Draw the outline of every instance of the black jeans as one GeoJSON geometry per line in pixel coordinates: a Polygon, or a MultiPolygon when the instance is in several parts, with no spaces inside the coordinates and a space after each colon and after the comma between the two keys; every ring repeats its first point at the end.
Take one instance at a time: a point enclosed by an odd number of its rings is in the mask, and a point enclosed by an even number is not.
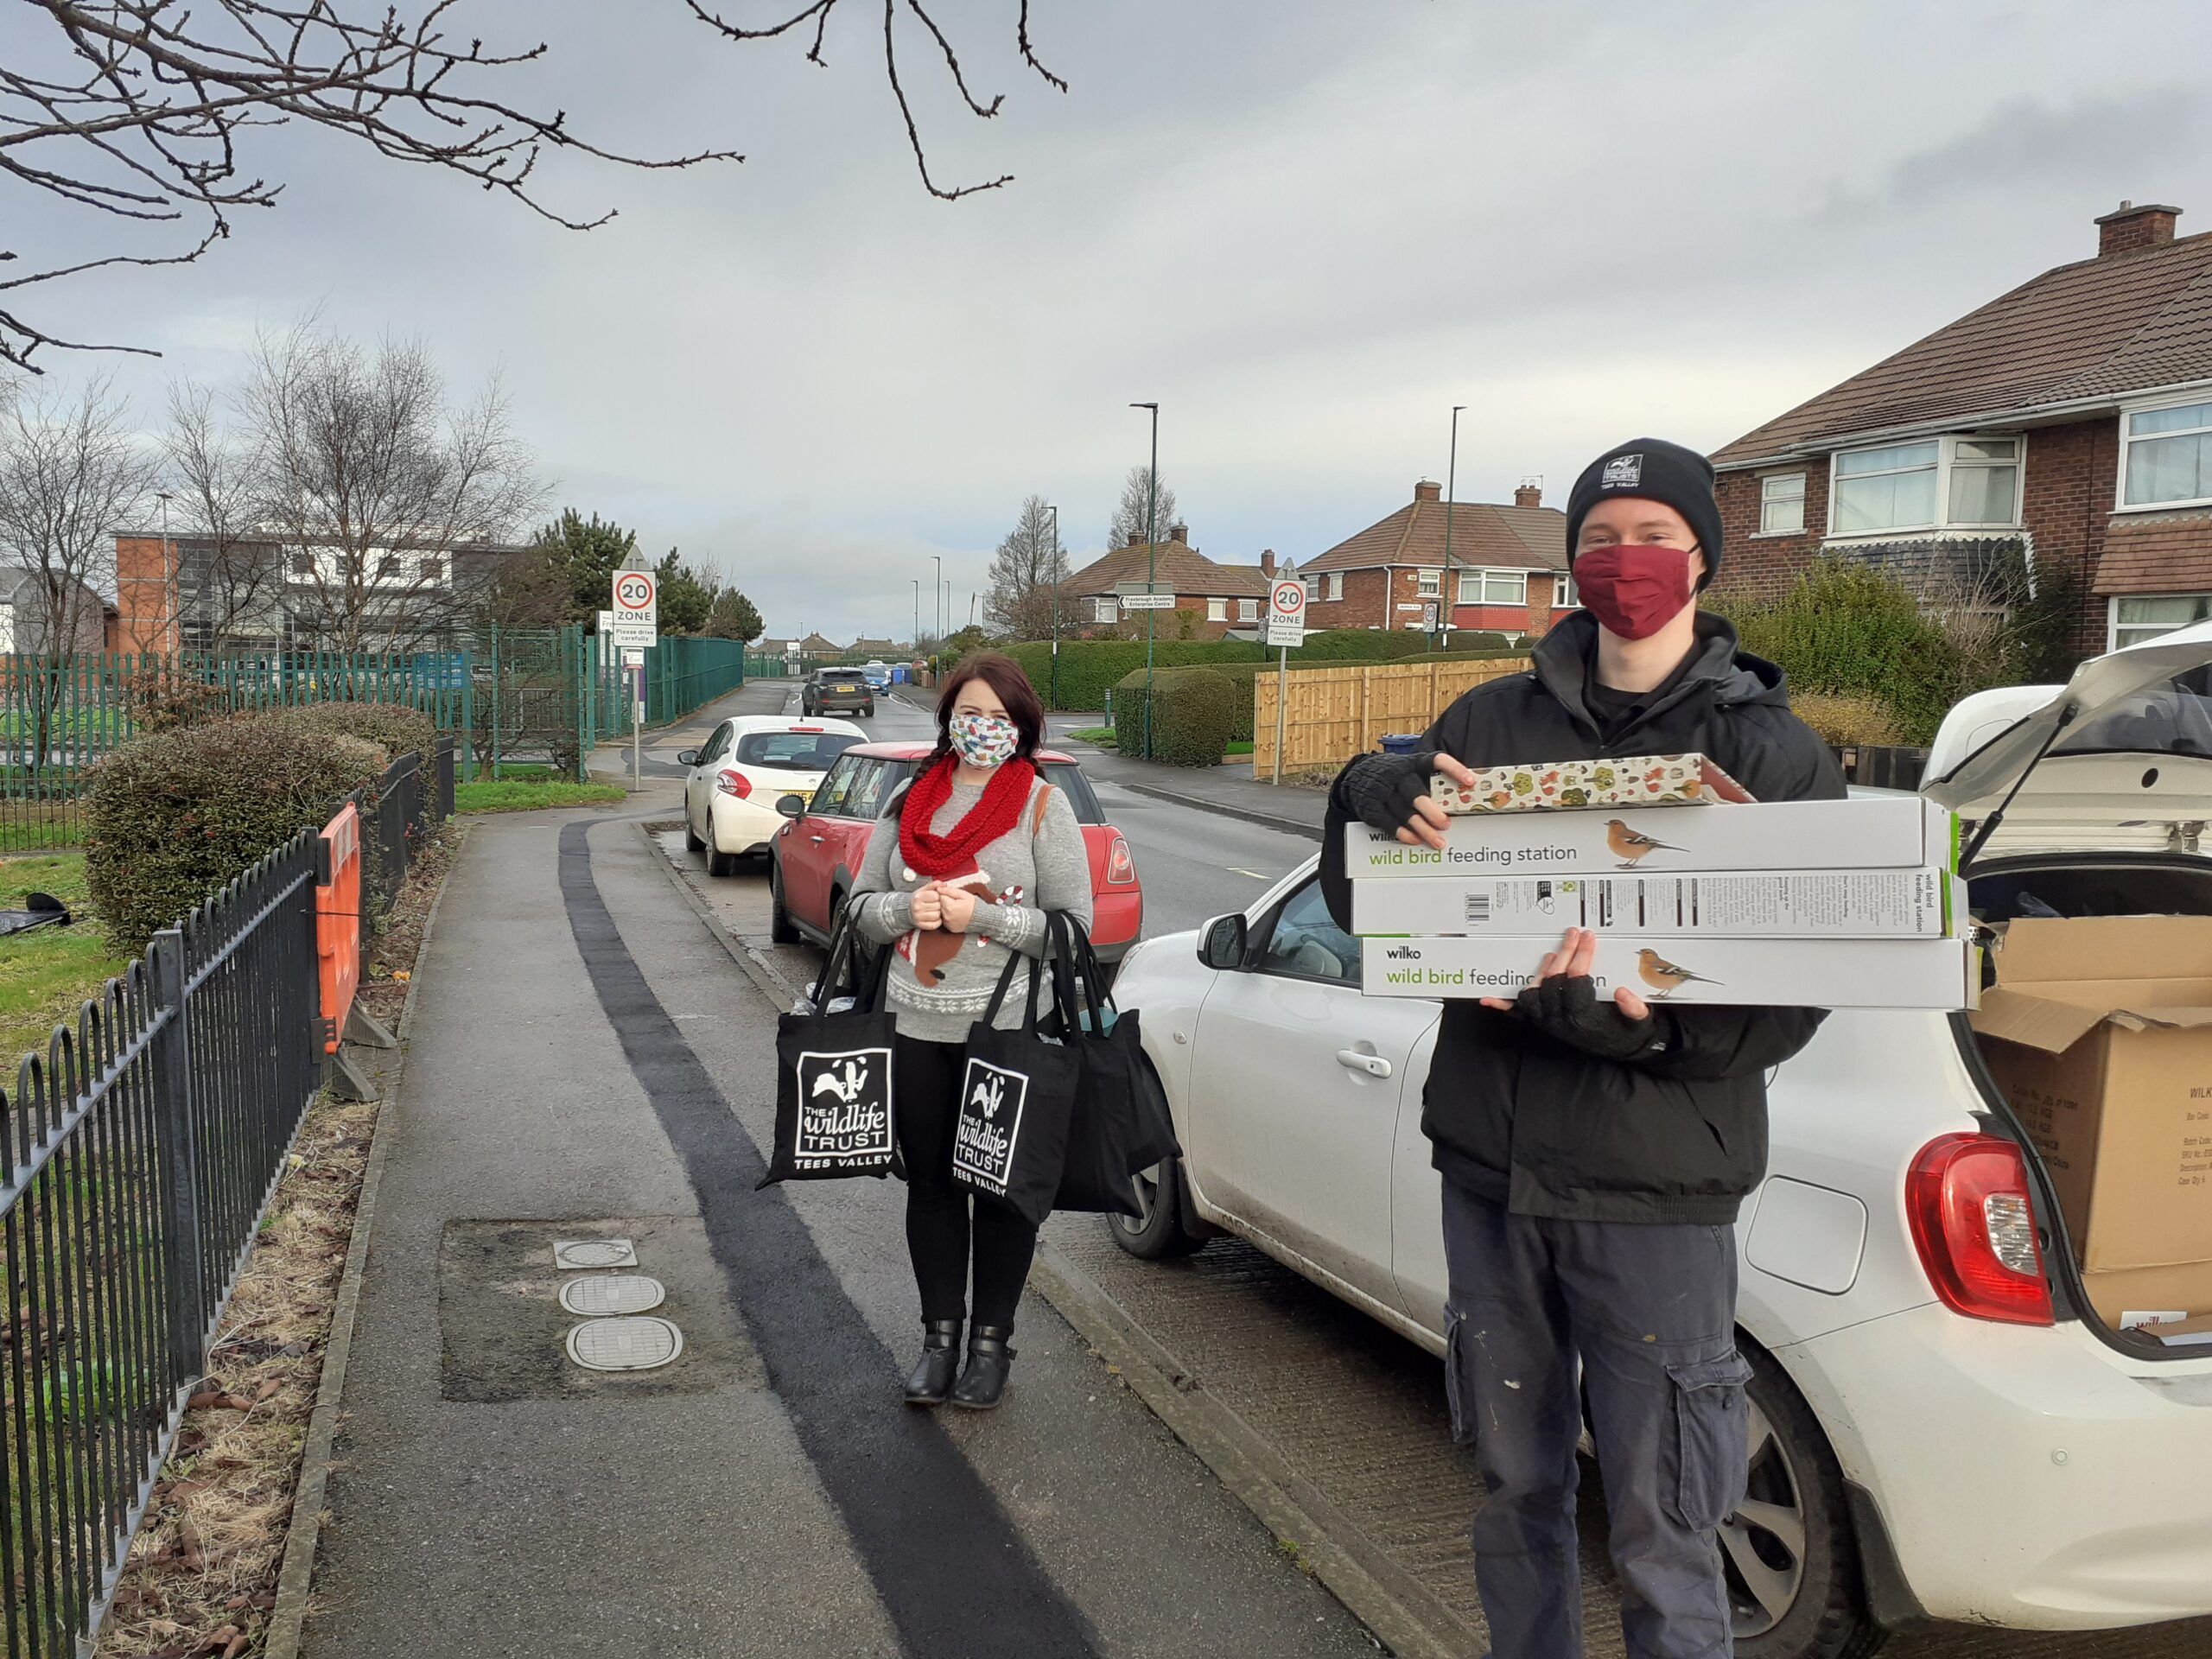
{"type": "Polygon", "coordinates": [[[964,1057],[964,1046],[899,1037],[894,1040],[894,1093],[897,1138],[906,1167],[908,1187],[906,1231],[925,1320],[958,1319],[964,1315],[973,1230],[974,1318],[976,1325],[1011,1327],[1033,1254],[1037,1230],[1010,1208],[986,1198],[972,1198],[968,1191],[952,1184],[950,1171],[964,1057]]]}
{"type": "Polygon", "coordinates": [[[1444,1236],[1449,1277],[1447,1386],[1456,1434],[1475,1441],[1488,1497],[1471,1528],[1478,1592],[1498,1659],[1579,1659],[1583,1650],[1575,1523],[1580,1368],[1605,1489],[1629,1659],[1725,1659],[1732,1651],[1730,1611],[1715,1530],[1745,1497],[1748,1365],[1735,1350],[1736,1255],[1729,1227],[1557,1220],[1511,1214],[1444,1182],[1444,1236]]]}

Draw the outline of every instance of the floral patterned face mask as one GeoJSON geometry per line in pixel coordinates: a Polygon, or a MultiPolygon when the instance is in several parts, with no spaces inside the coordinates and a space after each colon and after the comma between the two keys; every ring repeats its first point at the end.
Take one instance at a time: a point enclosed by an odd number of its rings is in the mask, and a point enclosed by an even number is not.
{"type": "Polygon", "coordinates": [[[952,748],[964,763],[979,769],[996,767],[1013,757],[1018,747],[1019,730],[1012,721],[974,714],[955,714],[950,721],[949,734],[952,748]]]}

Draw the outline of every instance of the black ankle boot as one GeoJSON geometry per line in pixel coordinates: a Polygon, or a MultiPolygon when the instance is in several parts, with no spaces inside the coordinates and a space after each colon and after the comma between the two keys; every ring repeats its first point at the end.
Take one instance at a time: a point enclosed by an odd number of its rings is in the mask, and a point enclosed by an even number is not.
{"type": "Polygon", "coordinates": [[[952,1392],[958,1361],[963,1320],[925,1320],[925,1337],[923,1354],[906,1383],[904,1399],[910,1405],[935,1407],[944,1403],[952,1392]]]}
{"type": "Polygon", "coordinates": [[[950,1402],[957,1407],[978,1410],[995,1408],[1001,1402],[1015,1351],[1007,1345],[1011,1327],[977,1325],[970,1332],[967,1363],[951,1392],[950,1402]]]}

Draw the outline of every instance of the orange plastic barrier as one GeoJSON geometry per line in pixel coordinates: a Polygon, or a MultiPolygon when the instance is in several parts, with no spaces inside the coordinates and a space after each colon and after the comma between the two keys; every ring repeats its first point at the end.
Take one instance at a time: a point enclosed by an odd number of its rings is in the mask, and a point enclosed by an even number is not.
{"type": "Polygon", "coordinates": [[[319,961],[320,1001],[325,1054],[336,1054],[359,982],[360,968],[360,899],[362,862],[358,807],[349,802],[321,832],[327,849],[328,882],[316,888],[316,937],[319,961]]]}

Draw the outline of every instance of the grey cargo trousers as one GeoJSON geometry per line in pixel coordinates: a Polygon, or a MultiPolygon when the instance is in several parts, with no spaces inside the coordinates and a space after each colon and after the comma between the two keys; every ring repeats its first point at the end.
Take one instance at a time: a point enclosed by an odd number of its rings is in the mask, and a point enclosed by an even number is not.
{"type": "Polygon", "coordinates": [[[1511,1214],[1444,1182],[1444,1236],[1449,1277],[1447,1382],[1455,1437],[1475,1443],[1488,1497],[1471,1526],[1477,1582],[1497,1659],[1580,1659],[1581,1591],[1575,1534],[1580,1357],[1610,1522],[1610,1549],[1622,1591],[1622,1625],[1630,1659],[1726,1659],[1733,1649],[1715,1529],[1743,1497],[1746,1471],[1746,1382],[1751,1374],[1732,1338],[1738,1276],[1732,1230],[1721,1226],[1569,1221],[1511,1214]]]}

